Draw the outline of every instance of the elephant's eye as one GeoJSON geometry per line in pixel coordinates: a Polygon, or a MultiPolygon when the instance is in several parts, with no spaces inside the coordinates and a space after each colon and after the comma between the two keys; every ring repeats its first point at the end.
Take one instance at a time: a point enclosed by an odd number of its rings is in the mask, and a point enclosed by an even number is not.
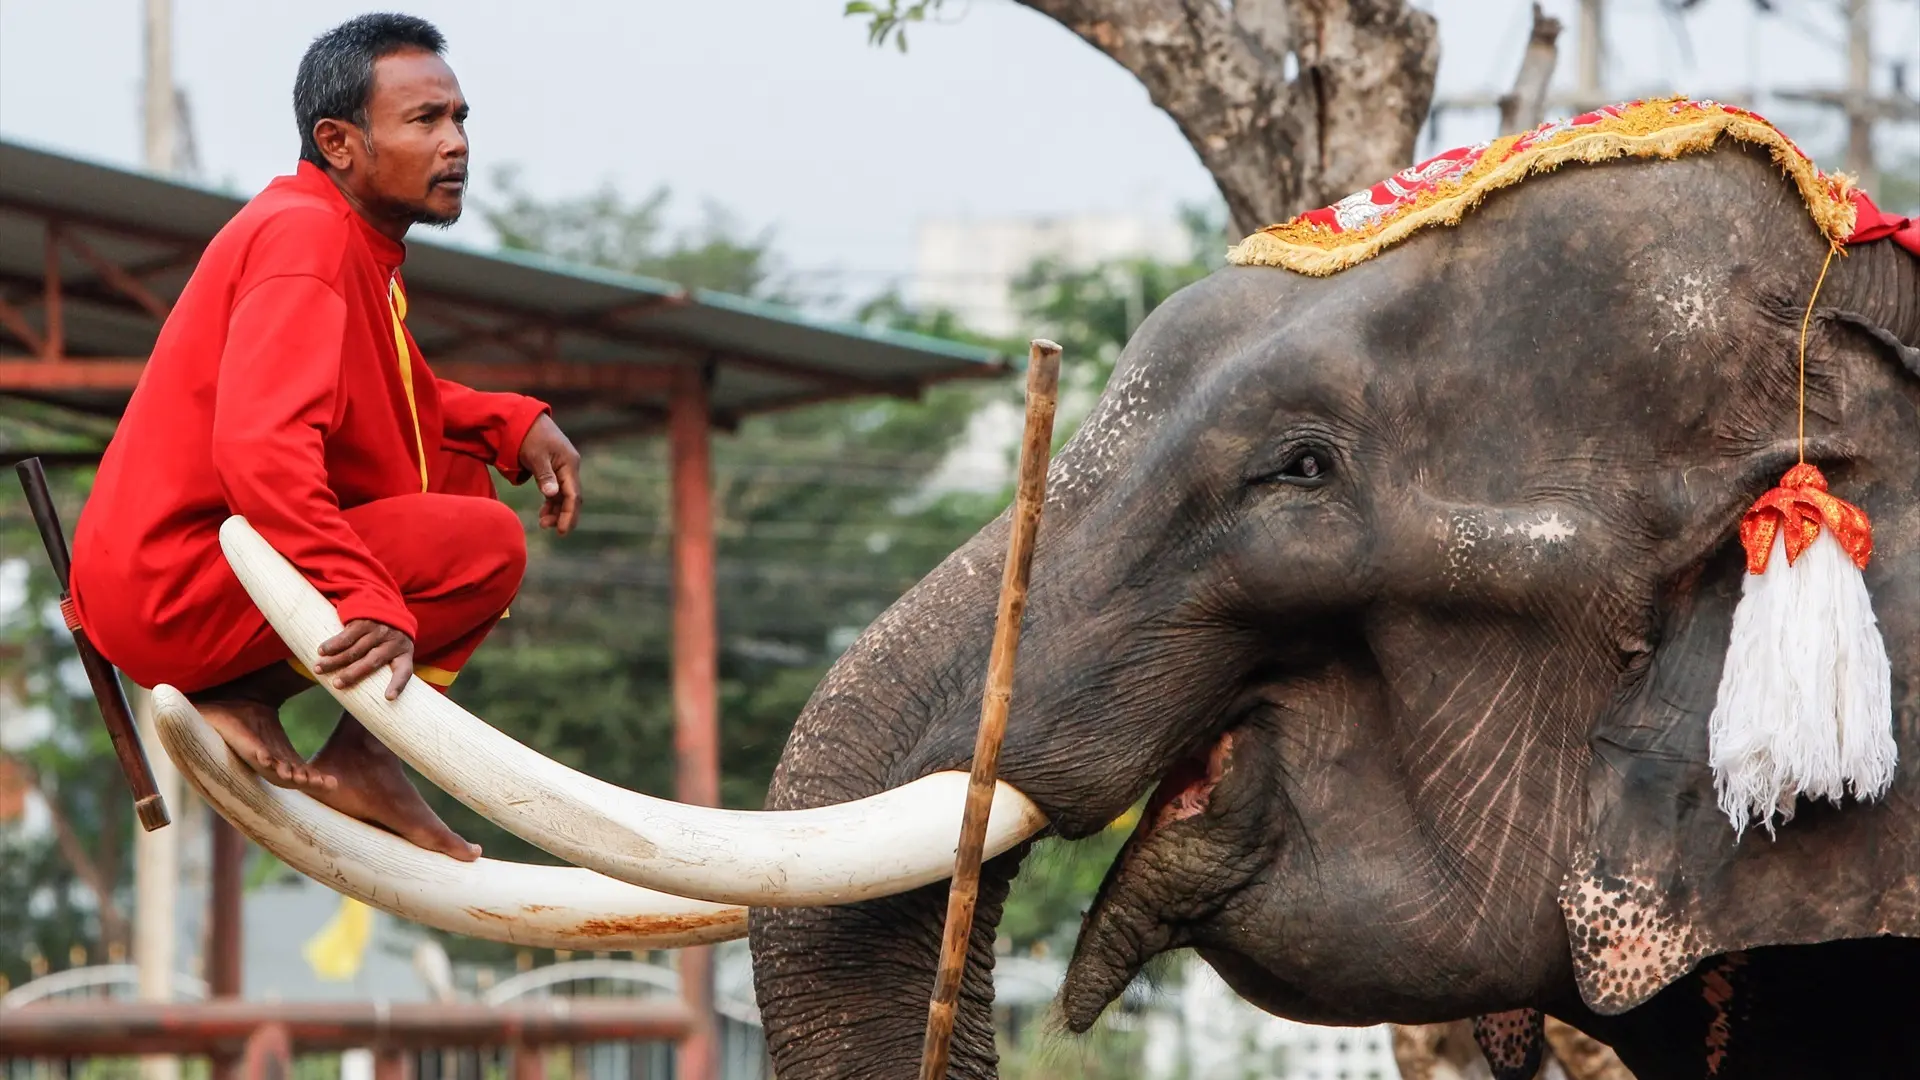
{"type": "Polygon", "coordinates": [[[1329,481],[1332,470],[1331,454],[1322,447],[1302,447],[1292,452],[1281,467],[1263,477],[1262,482],[1282,483],[1300,486],[1317,486],[1329,481]]]}

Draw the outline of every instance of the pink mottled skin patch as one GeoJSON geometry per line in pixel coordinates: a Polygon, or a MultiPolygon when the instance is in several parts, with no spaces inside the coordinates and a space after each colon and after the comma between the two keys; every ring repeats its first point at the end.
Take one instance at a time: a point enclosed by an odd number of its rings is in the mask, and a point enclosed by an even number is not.
{"type": "Polygon", "coordinates": [[[1692,925],[1668,909],[1662,883],[1650,876],[1627,877],[1602,873],[1589,873],[1570,879],[1562,895],[1576,972],[1584,1000],[1602,1014],[1613,1015],[1642,1003],[1687,970],[1705,948],[1694,937],[1692,925]]]}

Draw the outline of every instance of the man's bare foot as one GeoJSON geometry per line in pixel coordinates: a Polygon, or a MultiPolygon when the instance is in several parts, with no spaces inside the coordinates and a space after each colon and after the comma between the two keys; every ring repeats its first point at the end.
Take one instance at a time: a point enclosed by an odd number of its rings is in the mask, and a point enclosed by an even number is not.
{"type": "Polygon", "coordinates": [[[344,715],[328,741],[309,763],[310,769],[338,785],[312,794],[318,801],[354,818],[381,826],[424,849],[437,851],[464,862],[478,859],[481,849],[456,835],[428,805],[407,778],[400,760],[350,714],[344,715]]]}
{"type": "Polygon", "coordinates": [[[216,700],[196,703],[196,707],[234,753],[247,765],[269,782],[278,786],[303,790],[319,795],[336,787],[334,779],[312,768],[293,747],[279,719],[277,708],[261,702],[242,700],[216,700]]]}

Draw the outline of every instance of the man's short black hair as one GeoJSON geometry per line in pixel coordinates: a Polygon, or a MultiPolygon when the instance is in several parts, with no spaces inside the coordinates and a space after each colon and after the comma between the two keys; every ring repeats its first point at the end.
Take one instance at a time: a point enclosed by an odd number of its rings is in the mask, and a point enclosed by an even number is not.
{"type": "Polygon", "coordinates": [[[412,48],[441,55],[445,47],[445,37],[428,21],[405,14],[374,13],[355,17],[316,38],[302,58],[295,81],[293,103],[301,139],[300,158],[324,169],[329,167],[313,138],[313,128],[321,119],[344,119],[365,129],[376,60],[412,48]]]}

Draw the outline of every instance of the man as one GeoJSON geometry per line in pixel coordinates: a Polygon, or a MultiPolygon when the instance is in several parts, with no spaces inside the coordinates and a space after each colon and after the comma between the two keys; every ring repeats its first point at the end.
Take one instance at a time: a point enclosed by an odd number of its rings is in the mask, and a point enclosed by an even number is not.
{"type": "Polygon", "coordinates": [[[310,762],[301,759],[278,721],[279,706],[320,677],[345,687],[388,667],[387,697],[396,697],[413,675],[443,688],[508,607],[525,569],[525,535],[516,515],[494,498],[489,463],[516,485],[533,475],[545,497],[540,524],[569,533],[580,510],[578,455],[537,399],[475,391],[432,376],[407,330],[402,241],[411,225],[447,226],[460,216],[467,172],[466,105],[434,26],[410,16],[368,14],[318,37],[301,61],[293,97],[303,147],[296,175],[277,178],[214,238],[166,322],[78,521],[72,591],[81,625],[105,655],[143,687],[168,681],[190,697],[238,756],[265,778],[462,861],[480,851],[453,833],[410,785],[397,758],[348,714],[310,762]],[[216,531],[229,514],[240,514],[334,604],[344,631],[324,644],[312,673],[296,664],[221,556],[216,531]]]}

